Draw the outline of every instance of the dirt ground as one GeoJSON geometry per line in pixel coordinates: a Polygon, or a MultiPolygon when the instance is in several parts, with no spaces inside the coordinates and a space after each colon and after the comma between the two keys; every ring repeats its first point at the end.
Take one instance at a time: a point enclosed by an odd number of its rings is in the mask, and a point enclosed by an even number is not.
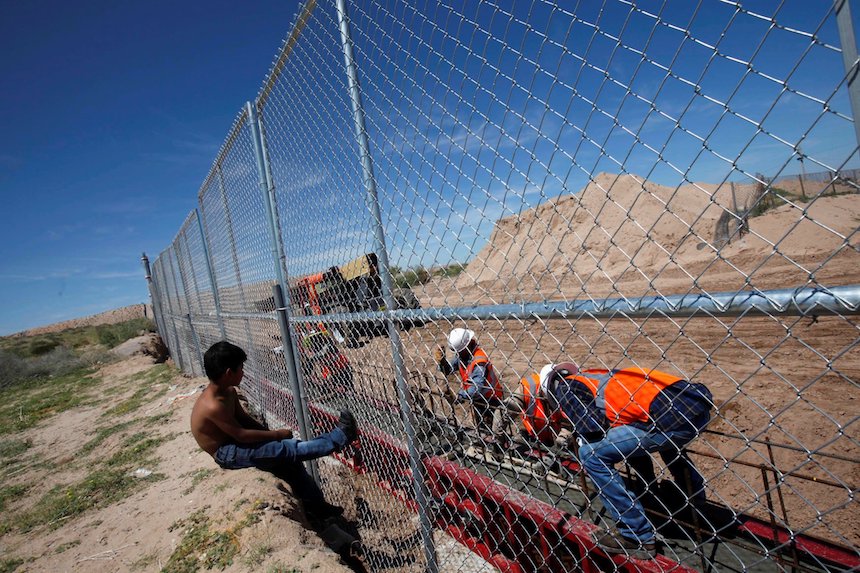
{"type": "MultiPolygon", "coordinates": [[[[275,573],[343,573],[361,570],[347,565],[310,527],[292,494],[274,476],[255,470],[223,471],[196,444],[187,426],[192,406],[207,380],[183,375],[171,367],[172,374],[152,390],[156,397],[123,414],[111,414],[111,409],[126,402],[137,391],[134,379],[156,367],[149,356],[136,355],[100,368],[95,402],[56,414],[37,426],[9,437],[33,443],[19,463],[3,467],[3,485],[28,484],[27,493],[7,502],[4,514],[14,526],[0,537],[0,563],[19,563],[16,572],[141,572],[152,571],[189,572],[196,569],[171,567],[169,559],[186,545],[185,539],[194,532],[193,515],[203,515],[211,531],[228,535],[237,551],[230,566],[212,568],[230,573],[258,572],[275,573]],[[14,528],[16,517],[31,511],[41,497],[56,485],[79,483],[98,464],[122,449],[124,440],[139,431],[148,439],[162,439],[151,463],[136,469],[160,478],[143,478],[133,494],[111,505],[52,523],[42,524],[24,534],[14,528]],[[128,428],[109,437],[86,454],[83,447],[104,428],[128,423],[128,428]]],[[[319,467],[328,500],[345,507],[345,519],[354,526],[368,550],[363,563],[370,571],[412,572],[421,560],[422,546],[415,534],[417,519],[403,504],[380,491],[373,476],[358,475],[334,458],[324,458],[319,467]]],[[[464,572],[490,572],[491,566],[445,535],[434,533],[439,557],[464,572]]],[[[206,561],[216,550],[203,544],[191,553],[202,571],[208,570],[206,561]]]]}
{"type": "MultiPolygon", "coordinates": [[[[161,571],[181,542],[188,526],[174,528],[174,524],[201,510],[211,519],[212,529],[229,530],[245,519],[253,524],[240,528],[234,540],[240,551],[225,572],[259,571],[342,572],[351,571],[308,527],[292,496],[278,490],[273,476],[253,470],[227,472],[219,469],[208,455],[200,451],[187,428],[191,407],[205,380],[187,378],[177,373],[169,382],[163,395],[124,417],[111,418],[111,424],[131,420],[136,416],[167,415],[157,426],[141,428],[150,437],[167,437],[156,451],[157,464],[142,468],[165,476],[159,481],[142,483],[134,495],[105,508],[89,511],[58,526],[42,526],[24,534],[12,531],[0,537],[0,554],[3,560],[23,559],[17,571],[40,572],[83,571],[161,571]]],[[[86,455],[78,453],[82,445],[92,438],[104,411],[135,393],[128,378],[154,366],[148,357],[136,356],[102,368],[100,391],[117,392],[114,399],[99,405],[68,410],[14,437],[33,441],[23,464],[6,470],[13,474],[4,482],[31,484],[27,494],[10,502],[5,512],[8,517],[29,510],[50,487],[83,479],[90,465],[117,451],[120,433],[86,455]]]]}

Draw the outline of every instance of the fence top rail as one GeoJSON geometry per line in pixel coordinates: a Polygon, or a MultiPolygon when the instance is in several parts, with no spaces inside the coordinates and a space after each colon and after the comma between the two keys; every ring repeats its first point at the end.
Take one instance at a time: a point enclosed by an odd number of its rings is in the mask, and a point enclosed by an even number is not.
{"type": "Polygon", "coordinates": [[[289,35],[284,41],[280,51],[274,63],[270,72],[267,76],[255,102],[259,110],[263,108],[274,86],[281,74],[287,60],[294,48],[302,31],[310,18],[316,6],[316,0],[307,0],[304,4],[299,13],[289,35]]]}

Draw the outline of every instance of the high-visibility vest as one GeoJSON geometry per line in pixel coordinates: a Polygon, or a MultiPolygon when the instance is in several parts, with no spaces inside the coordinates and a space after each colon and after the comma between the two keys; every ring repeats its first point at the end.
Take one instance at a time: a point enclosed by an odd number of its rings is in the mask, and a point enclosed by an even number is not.
{"type": "Polygon", "coordinates": [[[584,384],[594,394],[596,406],[603,411],[612,428],[636,422],[649,422],[649,409],[654,398],[665,388],[684,379],[660,371],[654,370],[647,371],[636,367],[619,370],[586,370],[567,378],[584,384]]]}
{"type": "Polygon", "coordinates": [[[471,362],[465,368],[460,360],[458,368],[462,383],[463,390],[469,390],[471,383],[469,379],[474,369],[478,365],[483,365],[485,368],[487,382],[491,389],[489,393],[482,394],[486,398],[496,398],[501,399],[503,395],[502,387],[498,379],[486,353],[481,348],[477,347],[473,353],[471,362]]]}
{"type": "Polygon", "coordinates": [[[536,372],[521,379],[522,393],[525,403],[525,408],[522,414],[523,427],[528,433],[542,441],[547,441],[554,439],[553,429],[559,429],[562,415],[559,411],[547,416],[543,400],[538,397],[539,376],[536,372]]]}

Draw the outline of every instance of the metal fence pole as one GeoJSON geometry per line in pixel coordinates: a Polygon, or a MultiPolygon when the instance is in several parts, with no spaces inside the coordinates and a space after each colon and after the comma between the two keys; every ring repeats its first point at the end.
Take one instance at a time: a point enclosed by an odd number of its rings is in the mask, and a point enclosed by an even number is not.
{"type": "Polygon", "coordinates": [[[220,333],[222,339],[226,339],[226,332],[221,311],[220,296],[218,290],[214,268],[208,246],[208,241],[201,218],[203,216],[203,210],[197,208],[197,220],[202,242],[203,253],[205,257],[213,295],[213,300],[220,333]]]}
{"type": "MultiPolygon", "coordinates": [[[[164,277],[165,289],[167,296],[167,301],[175,343],[175,351],[180,371],[185,371],[186,367],[185,358],[182,341],[179,336],[176,321],[177,314],[174,310],[167,283],[167,270],[162,260],[162,267],[164,270],[164,277]]],[[[173,278],[173,287],[177,290],[174,270],[172,264],[170,266],[170,273],[173,278]]],[[[169,248],[162,256],[166,255],[169,260],[171,258],[169,248]]],[[[173,348],[170,353],[173,354],[173,348]]]]}
{"type": "MultiPolygon", "coordinates": [[[[203,370],[203,353],[201,349],[199,340],[191,318],[190,310],[190,305],[188,305],[188,312],[182,315],[182,318],[187,320],[188,326],[190,330],[192,341],[196,350],[201,370],[203,370]]],[[[175,266],[179,271],[179,278],[181,282],[182,293],[187,294],[187,286],[181,264],[177,261],[175,266]]],[[[177,294],[180,292],[180,284],[176,284],[176,274],[174,271],[174,282],[176,285],[177,294]]],[[[188,304],[188,298],[186,295],[186,304],[188,304]]],[[[192,373],[194,373],[194,368],[191,366],[192,373]]]]}
{"type": "MultiPolygon", "coordinates": [[[[234,225],[228,202],[226,188],[224,181],[221,161],[216,166],[219,193],[226,221],[226,231],[230,247],[230,253],[234,271],[237,286],[239,290],[242,308],[247,311],[251,310],[248,305],[245,289],[242,281],[234,231],[234,225]]],[[[253,341],[250,329],[250,322],[248,318],[242,319],[246,336],[247,345],[251,345],[253,341]]],[[[258,390],[261,400],[260,409],[260,413],[265,419],[265,408],[263,402],[262,380],[260,380],[258,390]]]]}
{"type": "MultiPolygon", "coordinates": [[[[273,185],[261,127],[255,104],[247,101],[246,108],[254,145],[260,184],[263,194],[269,226],[272,254],[277,280],[277,285],[281,291],[280,302],[276,302],[283,346],[283,354],[287,365],[294,398],[294,408],[301,432],[304,439],[310,439],[311,435],[308,423],[309,416],[306,411],[307,402],[301,370],[297,365],[298,349],[289,327],[289,293],[286,278],[285,254],[281,237],[273,185]]],[[[315,480],[320,483],[316,461],[311,459],[307,464],[315,480]]],[[[272,289],[277,298],[277,289],[272,289]]]]}
{"type": "MultiPolygon", "coordinates": [[[[393,288],[377,191],[369,140],[366,129],[357,68],[354,56],[346,0],[337,0],[337,12],[345,64],[365,187],[367,192],[367,203],[375,224],[375,243],[382,283],[382,291],[386,309],[397,309],[393,288]]],[[[436,573],[438,568],[425,486],[423,466],[416,444],[413,415],[409,403],[409,393],[406,384],[406,370],[402,355],[402,345],[398,330],[391,315],[387,313],[386,322],[395,366],[398,395],[407,440],[415,497],[418,508],[421,532],[428,573],[436,573]]]]}
{"type": "Polygon", "coordinates": [[[855,135],[860,146],[860,82],[857,81],[860,70],[858,66],[858,53],[849,0],[835,0],[834,5],[842,52],[843,62],[847,76],[847,86],[854,123],[855,135]]]}
{"type": "Polygon", "coordinates": [[[150,264],[150,261],[144,251],[141,258],[144,269],[153,312],[153,318],[160,336],[164,333],[163,337],[167,335],[164,329],[164,316],[162,307],[161,307],[159,294],[156,286],[153,282],[150,264]]]}

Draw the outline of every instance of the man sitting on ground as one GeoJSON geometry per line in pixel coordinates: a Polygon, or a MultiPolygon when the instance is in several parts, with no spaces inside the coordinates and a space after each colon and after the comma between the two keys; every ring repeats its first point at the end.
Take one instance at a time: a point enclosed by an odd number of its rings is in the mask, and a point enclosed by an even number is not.
{"type": "Polygon", "coordinates": [[[340,515],[344,510],[325,501],[322,491],[305,469],[302,462],[322,457],[341,450],[357,437],[357,426],[354,416],[348,411],[341,411],[338,425],[330,432],[308,441],[294,439],[291,429],[269,430],[246,413],[239,402],[236,390],[244,376],[243,366],[248,356],[241,348],[222,340],[209,348],[204,356],[204,369],[210,382],[194,405],[191,417],[191,430],[199,446],[214,458],[220,467],[227,469],[257,468],[266,471],[287,482],[295,495],[301,502],[309,521],[320,521],[340,515]]]}

